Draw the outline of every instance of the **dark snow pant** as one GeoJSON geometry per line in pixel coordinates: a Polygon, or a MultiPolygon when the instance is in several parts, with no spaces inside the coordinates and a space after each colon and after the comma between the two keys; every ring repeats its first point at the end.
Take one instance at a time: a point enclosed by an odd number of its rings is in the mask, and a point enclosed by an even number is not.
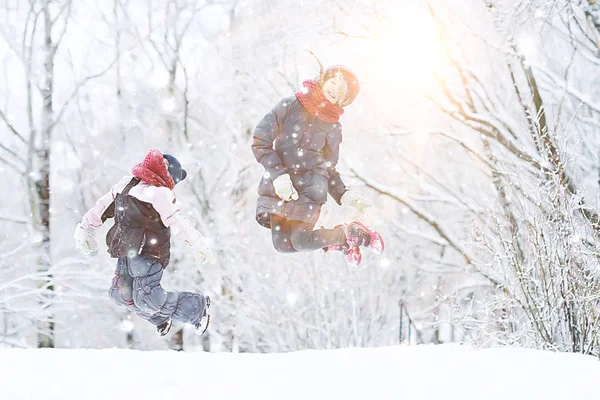
{"type": "Polygon", "coordinates": [[[274,247],[278,252],[285,253],[289,253],[318,250],[331,245],[346,243],[346,236],[342,229],[338,228],[330,229],[322,229],[314,230],[314,224],[304,222],[295,220],[288,220],[277,215],[271,215],[271,224],[272,240],[274,247]]]}
{"type": "Polygon", "coordinates": [[[188,292],[167,292],[160,284],[164,269],[158,259],[138,255],[132,258],[128,257],[119,257],[111,287],[109,291],[109,296],[112,301],[134,312],[142,318],[157,326],[171,319],[185,323],[196,324],[201,318],[204,312],[205,304],[205,298],[199,294],[188,292]]]}

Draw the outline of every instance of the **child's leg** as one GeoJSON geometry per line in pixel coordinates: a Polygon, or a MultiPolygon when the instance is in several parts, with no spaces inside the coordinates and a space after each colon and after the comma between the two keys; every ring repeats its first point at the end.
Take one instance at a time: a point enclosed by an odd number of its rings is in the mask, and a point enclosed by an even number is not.
{"type": "Polygon", "coordinates": [[[287,221],[290,225],[291,239],[292,246],[298,251],[311,251],[321,249],[331,245],[344,244],[346,243],[346,236],[343,230],[339,228],[329,229],[320,229],[314,230],[314,225],[300,221],[287,221]]]}
{"type": "Polygon", "coordinates": [[[170,318],[185,323],[197,324],[202,318],[206,304],[205,297],[197,293],[185,292],[168,292],[159,284],[163,274],[163,267],[157,259],[141,256],[127,259],[128,271],[133,279],[133,302],[147,318],[150,322],[157,326],[165,322],[170,318]]]}
{"type": "Polygon", "coordinates": [[[117,304],[126,308],[130,311],[134,312],[143,319],[149,321],[154,325],[158,325],[164,321],[164,317],[140,310],[134,303],[133,296],[133,279],[127,270],[126,257],[121,257],[118,261],[111,287],[109,290],[109,298],[117,304]]]}
{"type": "Polygon", "coordinates": [[[133,278],[128,274],[126,263],[126,257],[122,257],[118,259],[115,275],[113,278],[111,287],[109,290],[109,298],[114,302],[119,305],[127,308],[128,310],[136,312],[139,310],[134,304],[132,292],[133,292],[133,278]]]}
{"type": "Polygon", "coordinates": [[[293,253],[298,251],[292,246],[290,235],[290,221],[276,215],[271,215],[271,224],[272,242],[275,250],[281,253],[293,253]]]}
{"type": "Polygon", "coordinates": [[[384,250],[385,244],[382,236],[378,232],[358,221],[355,221],[349,224],[342,224],[341,226],[344,231],[345,232],[348,244],[352,247],[358,246],[367,248],[370,251],[375,254],[381,254],[384,250]]]}

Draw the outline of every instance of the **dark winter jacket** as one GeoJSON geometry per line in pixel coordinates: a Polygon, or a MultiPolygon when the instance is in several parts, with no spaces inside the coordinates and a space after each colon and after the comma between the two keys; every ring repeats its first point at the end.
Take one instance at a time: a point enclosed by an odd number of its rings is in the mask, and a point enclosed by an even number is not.
{"type": "Polygon", "coordinates": [[[170,255],[170,239],[171,233],[170,228],[164,225],[159,214],[150,203],[144,202],[128,194],[130,190],[141,181],[137,178],[133,178],[127,186],[115,198],[111,204],[102,215],[102,223],[108,218],[115,218],[115,223],[107,234],[106,241],[110,255],[115,258],[127,256],[132,257],[138,254],[159,259],[164,269],[168,266],[170,255]]]}
{"type": "Polygon", "coordinates": [[[315,224],[319,217],[321,207],[327,200],[327,192],[339,203],[346,188],[335,168],[339,157],[339,147],[342,141],[342,128],[340,123],[331,123],[325,122],[310,114],[293,95],[282,100],[263,118],[254,131],[252,148],[255,158],[265,167],[265,172],[259,184],[256,218],[261,225],[270,228],[270,214],[276,214],[291,220],[297,220],[315,224]],[[288,173],[299,195],[296,201],[282,202],[276,194],[273,185],[273,180],[284,173],[288,173]]]}

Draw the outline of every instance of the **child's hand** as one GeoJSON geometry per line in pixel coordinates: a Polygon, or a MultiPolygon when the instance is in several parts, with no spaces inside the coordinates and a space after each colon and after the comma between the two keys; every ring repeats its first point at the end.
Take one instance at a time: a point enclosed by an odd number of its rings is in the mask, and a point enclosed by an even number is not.
{"type": "Polygon", "coordinates": [[[295,188],[294,187],[289,174],[283,174],[278,177],[273,181],[273,185],[275,189],[276,195],[284,201],[297,200],[299,196],[295,188]]]}
{"type": "Polygon", "coordinates": [[[349,206],[354,207],[362,216],[371,208],[371,204],[367,201],[364,195],[360,193],[352,191],[346,191],[342,196],[340,200],[343,206],[349,206]]]}
{"type": "Polygon", "coordinates": [[[93,255],[97,254],[98,250],[98,244],[93,234],[93,229],[84,229],[80,223],[78,223],[74,232],[75,247],[79,250],[86,255],[93,255]]]}

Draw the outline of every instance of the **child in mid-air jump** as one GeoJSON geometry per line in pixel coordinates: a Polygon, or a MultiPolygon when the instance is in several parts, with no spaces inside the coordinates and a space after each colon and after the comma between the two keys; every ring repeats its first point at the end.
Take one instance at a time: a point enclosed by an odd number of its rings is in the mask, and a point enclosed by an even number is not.
{"type": "Polygon", "coordinates": [[[347,190],[336,169],[339,156],[339,147],[342,140],[342,127],[339,120],[345,109],[358,96],[359,86],[357,78],[347,67],[340,65],[329,67],[325,71],[320,63],[320,72],[317,79],[304,81],[303,88],[292,96],[284,98],[263,118],[254,131],[252,149],[255,157],[266,170],[259,184],[256,217],[259,224],[271,230],[273,245],[277,251],[285,253],[317,250],[322,248],[326,251],[336,250],[344,253],[348,264],[358,266],[363,258],[359,247],[364,247],[377,255],[384,251],[384,242],[380,234],[357,221],[339,225],[331,229],[314,229],[322,206],[327,200],[328,192],[338,204],[353,206],[363,215],[369,206],[361,194],[347,190]]]}
{"type": "Polygon", "coordinates": [[[108,218],[115,218],[114,225],[107,234],[106,241],[110,255],[118,260],[116,269],[109,295],[112,301],[136,313],[142,318],[155,325],[157,334],[164,337],[172,326],[172,320],[193,324],[198,334],[203,334],[207,329],[210,317],[207,312],[210,305],[210,298],[196,293],[186,292],[167,292],[160,284],[164,269],[168,266],[170,258],[170,238],[172,230],[193,248],[195,260],[201,264],[214,261],[211,250],[206,246],[200,234],[183,216],[173,193],[174,185],[185,179],[187,174],[175,157],[152,148],[143,161],[132,169],[133,176],[125,176],[86,213],[74,232],[76,247],[86,254],[96,254],[99,248],[93,234],[108,218]]]}

